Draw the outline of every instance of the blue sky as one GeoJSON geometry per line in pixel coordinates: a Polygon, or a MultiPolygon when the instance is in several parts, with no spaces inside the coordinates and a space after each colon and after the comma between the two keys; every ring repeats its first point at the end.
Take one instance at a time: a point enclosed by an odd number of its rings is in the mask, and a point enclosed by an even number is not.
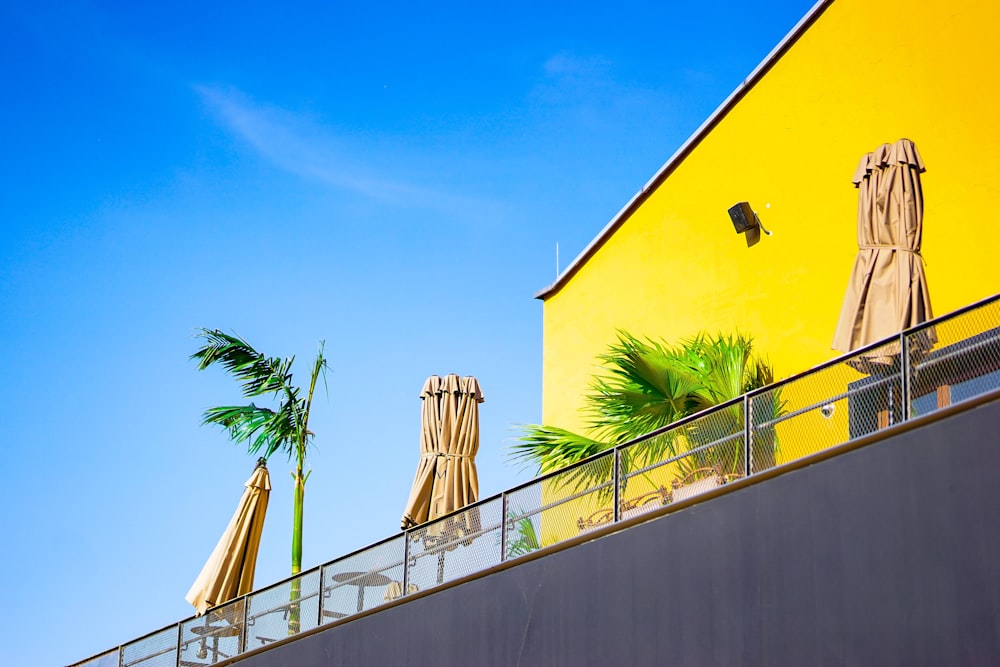
{"type": "MultiPolygon", "coordinates": [[[[396,532],[418,458],[419,389],[428,374],[476,374],[485,392],[479,465],[482,495],[492,495],[531,476],[506,462],[513,425],[541,419],[541,305],[532,295],[555,278],[555,244],[565,267],[810,8],[809,0],[762,3],[508,3],[488,9],[461,4],[205,3],[0,2],[0,226],[0,347],[8,360],[0,393],[2,454],[0,584],[5,596],[0,665],[52,665],[72,662],[191,615],[184,596],[225,526],[254,464],[241,447],[199,421],[204,407],[238,401],[237,386],[219,371],[198,372],[190,360],[196,327],[233,329],[269,355],[297,355],[300,380],[322,338],[333,370],[312,414],[316,441],[306,493],[304,567],[317,565],[396,532]]],[[[257,572],[258,587],[288,573],[291,512],[290,466],[278,456],[270,461],[273,489],[257,572]]]]}

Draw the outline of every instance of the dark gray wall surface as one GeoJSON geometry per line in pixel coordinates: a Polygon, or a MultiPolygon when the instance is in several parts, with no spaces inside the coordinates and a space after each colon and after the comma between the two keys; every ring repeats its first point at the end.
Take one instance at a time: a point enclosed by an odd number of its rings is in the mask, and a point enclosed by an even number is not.
{"type": "Polygon", "coordinates": [[[1000,665],[1000,438],[999,400],[603,538],[337,626],[241,661],[239,667],[380,667],[422,665],[439,667],[725,665],[1000,665]]]}

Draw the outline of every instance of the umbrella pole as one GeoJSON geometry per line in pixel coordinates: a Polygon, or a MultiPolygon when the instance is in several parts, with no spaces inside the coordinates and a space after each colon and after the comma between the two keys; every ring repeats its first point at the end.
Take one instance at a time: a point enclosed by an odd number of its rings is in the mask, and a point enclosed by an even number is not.
{"type": "Polygon", "coordinates": [[[204,632],[201,637],[199,648],[197,652],[197,657],[200,659],[206,659],[208,654],[207,639],[210,630],[209,619],[209,615],[205,614],[204,632]]]}
{"type": "Polygon", "coordinates": [[[438,553],[437,578],[437,583],[442,585],[444,577],[444,573],[445,555],[443,550],[438,553]]]}

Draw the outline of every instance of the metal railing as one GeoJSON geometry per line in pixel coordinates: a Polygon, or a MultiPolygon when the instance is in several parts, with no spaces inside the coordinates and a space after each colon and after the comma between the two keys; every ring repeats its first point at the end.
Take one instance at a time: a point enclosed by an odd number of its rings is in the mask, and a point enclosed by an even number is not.
{"type": "Polygon", "coordinates": [[[378,607],[386,602],[455,580],[599,528],[711,491],[733,480],[756,474],[1000,387],[1000,299],[997,295],[683,420],[561,470],[547,474],[437,520],[419,526],[175,624],[78,663],[72,667],[170,667],[210,665],[273,642],[378,607]]]}

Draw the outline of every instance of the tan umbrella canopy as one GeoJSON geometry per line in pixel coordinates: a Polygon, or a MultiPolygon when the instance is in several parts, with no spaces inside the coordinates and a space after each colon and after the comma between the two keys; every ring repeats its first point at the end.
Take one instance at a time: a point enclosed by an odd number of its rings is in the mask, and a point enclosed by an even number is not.
{"type": "Polygon", "coordinates": [[[270,490],[269,475],[263,457],[248,480],[236,511],[225,531],[198,577],[186,596],[186,600],[196,608],[197,615],[203,615],[208,608],[231,600],[252,590],[257,556],[270,490]]]}
{"type": "MultiPolygon", "coordinates": [[[[852,181],[859,190],[858,221],[857,229],[859,250],[850,279],[833,343],[834,349],[846,352],[890,336],[933,317],[922,258],[920,254],[923,223],[923,199],[920,175],[926,169],[915,144],[906,138],[891,144],[884,144],[875,151],[863,156],[852,181]]],[[[937,339],[930,329],[921,341],[928,349],[937,339]]]]}
{"type": "MultiPolygon", "coordinates": [[[[485,400],[478,382],[474,377],[451,374],[445,377],[431,376],[426,380],[420,395],[422,401],[421,457],[401,524],[404,529],[441,517],[478,500],[478,478],[474,459],[479,447],[478,405],[485,400]]],[[[473,526],[452,526],[467,532],[474,530],[473,526]]]]}

